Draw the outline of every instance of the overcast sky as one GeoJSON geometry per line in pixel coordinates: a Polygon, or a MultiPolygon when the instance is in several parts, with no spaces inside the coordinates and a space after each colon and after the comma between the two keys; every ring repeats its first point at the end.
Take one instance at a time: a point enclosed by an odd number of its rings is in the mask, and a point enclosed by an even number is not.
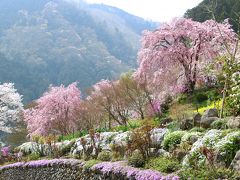
{"type": "Polygon", "coordinates": [[[183,15],[186,11],[187,9],[192,8],[198,5],[202,0],[86,0],[87,2],[94,3],[101,3],[117,7],[126,11],[132,14],[142,17],[146,19],[150,19],[155,21],[162,22],[168,21],[175,17],[179,17],[183,15]]]}

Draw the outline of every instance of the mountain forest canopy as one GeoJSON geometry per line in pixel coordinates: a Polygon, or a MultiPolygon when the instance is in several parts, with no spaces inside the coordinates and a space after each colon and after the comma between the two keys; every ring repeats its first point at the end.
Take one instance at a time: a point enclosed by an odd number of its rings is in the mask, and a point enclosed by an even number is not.
{"type": "Polygon", "coordinates": [[[22,0],[0,0],[0,82],[13,82],[26,103],[36,99],[48,88],[49,84],[58,85],[63,84],[67,85],[78,80],[80,88],[84,90],[101,79],[115,79],[122,73],[136,67],[136,59],[141,33],[145,29],[152,29],[156,28],[157,24],[129,14],[119,9],[104,5],[86,4],[83,0],[76,4],[66,0],[40,0],[36,1],[22,0]]]}
{"type": "Polygon", "coordinates": [[[195,21],[203,22],[205,21],[213,18],[212,13],[214,13],[217,21],[220,22],[221,22],[226,19],[229,19],[231,25],[232,24],[233,25],[233,29],[237,32],[238,30],[240,14],[240,1],[238,0],[203,0],[199,5],[187,11],[184,16],[187,18],[190,18],[194,20],[195,21]],[[211,11],[213,12],[209,12],[209,10],[211,11]]]}

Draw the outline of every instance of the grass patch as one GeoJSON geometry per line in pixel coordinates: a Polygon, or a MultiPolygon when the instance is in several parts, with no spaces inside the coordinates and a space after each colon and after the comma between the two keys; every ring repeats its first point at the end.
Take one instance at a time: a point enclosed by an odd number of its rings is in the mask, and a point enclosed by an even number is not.
{"type": "Polygon", "coordinates": [[[142,126],[142,121],[144,120],[130,120],[129,119],[128,124],[127,126],[121,125],[115,127],[111,130],[118,132],[120,131],[124,132],[129,131],[133,129],[135,129],[142,126]]]}
{"type": "Polygon", "coordinates": [[[170,122],[167,126],[168,130],[171,132],[177,131],[180,130],[180,122],[178,121],[174,121],[170,122]]]}
{"type": "Polygon", "coordinates": [[[61,141],[70,140],[84,136],[88,134],[88,131],[86,130],[81,130],[83,131],[79,131],[72,134],[66,135],[62,135],[58,136],[58,139],[56,139],[60,142],[61,141]]]}
{"type": "Polygon", "coordinates": [[[193,116],[193,114],[194,108],[192,104],[180,104],[176,102],[177,103],[172,104],[169,109],[169,117],[175,120],[180,121],[183,119],[189,118],[189,117],[193,116]]]}
{"type": "Polygon", "coordinates": [[[94,166],[94,165],[99,163],[102,162],[102,161],[94,159],[88,161],[86,161],[85,165],[82,167],[85,169],[89,169],[94,166]]]}
{"type": "Polygon", "coordinates": [[[229,169],[223,168],[219,168],[214,171],[210,168],[206,166],[203,167],[199,169],[194,169],[190,168],[186,169],[179,170],[181,171],[177,174],[179,175],[180,179],[187,180],[197,180],[195,179],[204,180],[221,179],[239,179],[240,175],[238,172],[235,172],[229,169]]]}

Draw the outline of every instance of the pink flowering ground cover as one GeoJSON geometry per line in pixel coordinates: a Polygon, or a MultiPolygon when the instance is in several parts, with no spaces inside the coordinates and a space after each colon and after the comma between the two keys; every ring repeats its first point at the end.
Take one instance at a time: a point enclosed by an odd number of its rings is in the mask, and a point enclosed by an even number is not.
{"type": "Polygon", "coordinates": [[[181,179],[177,176],[171,175],[165,176],[160,173],[160,172],[148,169],[144,170],[132,167],[126,165],[126,162],[122,161],[118,161],[120,162],[104,162],[97,164],[92,167],[92,169],[96,170],[100,170],[103,174],[108,174],[111,172],[115,174],[119,174],[118,173],[125,175],[129,178],[134,178],[137,180],[177,180],[181,179]]]}
{"type": "Polygon", "coordinates": [[[74,159],[53,159],[51,160],[45,159],[41,160],[39,160],[27,162],[18,162],[16,163],[3,166],[0,166],[0,171],[4,169],[12,168],[25,167],[35,168],[40,167],[48,166],[50,167],[56,165],[60,165],[77,166],[83,166],[84,163],[78,160],[74,159]]]}
{"type": "MultiPolygon", "coordinates": [[[[107,175],[111,173],[116,174],[120,174],[128,177],[126,178],[140,180],[177,180],[181,179],[177,176],[172,175],[168,175],[166,176],[157,171],[152,170],[148,169],[145,170],[132,167],[125,165],[128,164],[124,161],[120,161],[118,162],[103,162],[95,165],[89,170],[94,170],[92,171],[99,170],[103,175],[107,175]]],[[[49,160],[45,159],[43,160],[39,160],[27,162],[18,162],[16,163],[3,166],[0,167],[0,171],[5,169],[14,168],[22,168],[27,167],[34,168],[43,167],[48,166],[46,167],[57,166],[66,166],[79,167],[83,167],[84,163],[79,160],[73,159],[55,159],[49,160]]]]}

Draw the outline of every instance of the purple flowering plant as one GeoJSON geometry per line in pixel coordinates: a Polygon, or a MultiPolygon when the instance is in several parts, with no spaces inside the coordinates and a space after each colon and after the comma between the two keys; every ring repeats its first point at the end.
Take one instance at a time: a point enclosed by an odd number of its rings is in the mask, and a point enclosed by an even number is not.
{"type": "MultiPolygon", "coordinates": [[[[132,167],[128,166],[126,161],[120,161],[116,162],[105,162],[99,163],[95,165],[90,169],[94,171],[99,170],[102,174],[107,175],[111,174],[109,173],[117,174],[121,174],[126,177],[130,179],[143,180],[179,180],[179,176],[169,175],[166,176],[157,171],[148,169],[145,170],[132,167]]],[[[84,162],[74,159],[54,159],[50,160],[44,159],[43,160],[39,160],[27,162],[18,162],[16,163],[3,166],[0,167],[0,171],[4,169],[15,168],[21,168],[26,167],[35,168],[49,166],[47,167],[58,166],[63,166],[82,167],[84,166],[84,162]]]]}
{"type": "Polygon", "coordinates": [[[1,151],[1,156],[6,157],[8,157],[10,152],[10,147],[9,146],[7,147],[2,147],[0,151],[1,151]]]}

